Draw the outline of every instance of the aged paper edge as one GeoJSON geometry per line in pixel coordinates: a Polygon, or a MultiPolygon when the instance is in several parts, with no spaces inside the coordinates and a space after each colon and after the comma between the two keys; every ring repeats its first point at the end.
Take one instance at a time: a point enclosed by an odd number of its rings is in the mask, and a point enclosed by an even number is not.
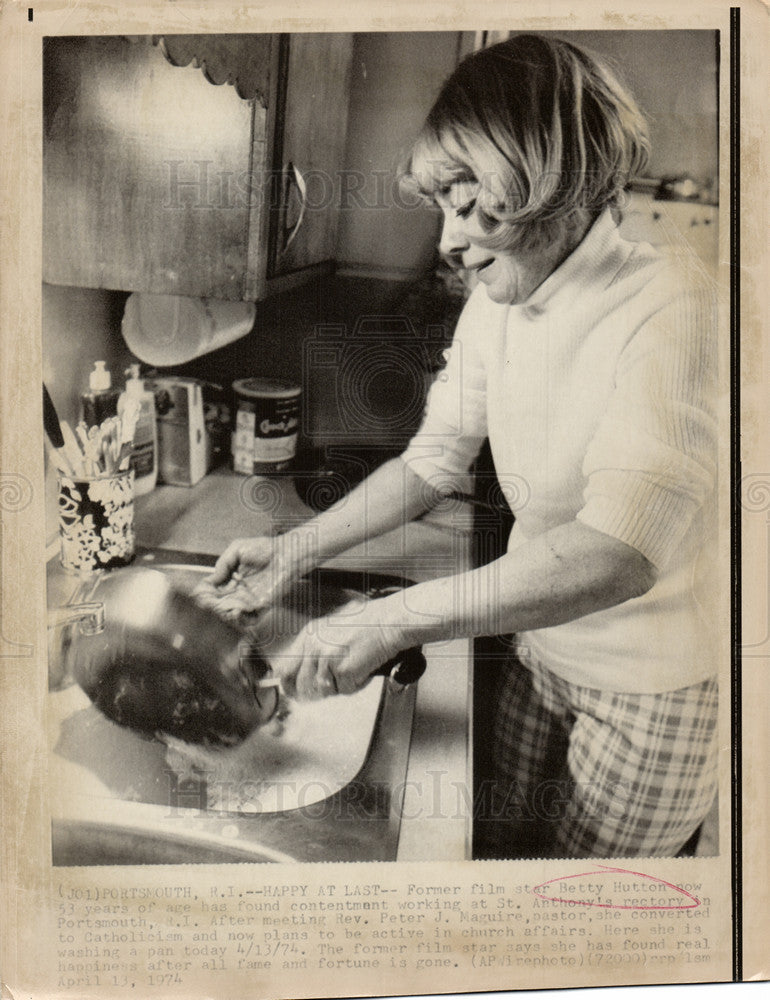
{"type": "MultiPolygon", "coordinates": [[[[48,882],[48,831],[40,777],[45,767],[43,750],[29,733],[42,733],[45,659],[44,597],[41,571],[44,564],[42,466],[33,459],[44,452],[39,418],[40,348],[40,243],[27,235],[39,231],[40,124],[29,111],[39,106],[40,86],[31,54],[43,33],[139,33],[158,30],[161,19],[166,30],[358,30],[468,30],[510,26],[511,5],[488,2],[469,11],[456,4],[392,4],[388,8],[296,5],[288,15],[282,5],[264,6],[255,14],[224,4],[137,5],[129,14],[106,4],[38,4],[33,24],[28,24],[26,7],[7,5],[0,15],[4,153],[0,191],[4,238],[0,292],[2,394],[4,402],[0,431],[2,527],[2,639],[13,647],[1,677],[6,716],[1,745],[7,762],[3,777],[4,834],[3,865],[3,979],[12,995],[19,958],[34,945],[35,910],[44,908],[48,882]]],[[[762,183],[767,175],[768,139],[762,107],[767,89],[767,7],[757,2],[741,5],[741,249],[741,326],[744,366],[741,372],[742,432],[742,484],[770,492],[767,439],[769,366],[762,331],[767,309],[767,198],[762,183]]],[[[767,642],[743,658],[742,691],[743,777],[742,940],[743,978],[767,978],[768,806],[766,768],[768,761],[766,662],[770,649],[767,642]]],[[[617,1],[611,8],[549,5],[547,17],[539,8],[516,5],[515,22],[540,27],[721,27],[726,41],[728,4],[702,4],[673,12],[665,4],[646,4],[643,10],[617,1]]],[[[768,578],[743,580],[743,629],[760,635],[767,610],[768,578]]],[[[766,543],[767,510],[742,504],[743,548],[766,543]]],[[[724,199],[719,213],[722,240],[729,229],[724,199]]],[[[726,191],[728,155],[722,155],[722,189],[726,191]]],[[[729,105],[722,76],[722,121],[729,105]]],[[[503,975],[495,988],[512,986],[503,975]]],[[[441,989],[441,981],[431,980],[431,989],[441,989]]],[[[570,985],[562,979],[546,985],[570,985]]],[[[319,986],[308,984],[309,997],[319,986]]]]}

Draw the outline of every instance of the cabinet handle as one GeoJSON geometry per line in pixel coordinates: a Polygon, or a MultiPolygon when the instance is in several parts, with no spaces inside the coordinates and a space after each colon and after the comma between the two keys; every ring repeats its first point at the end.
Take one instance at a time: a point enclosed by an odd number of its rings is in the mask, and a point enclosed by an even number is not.
{"type": "Polygon", "coordinates": [[[300,207],[297,219],[293,226],[284,226],[283,241],[281,254],[286,252],[296,236],[303,222],[307,205],[307,188],[305,180],[299,170],[293,163],[289,162],[284,168],[283,182],[284,194],[284,211],[288,212],[289,199],[292,186],[295,185],[299,193],[300,199],[300,207]]]}

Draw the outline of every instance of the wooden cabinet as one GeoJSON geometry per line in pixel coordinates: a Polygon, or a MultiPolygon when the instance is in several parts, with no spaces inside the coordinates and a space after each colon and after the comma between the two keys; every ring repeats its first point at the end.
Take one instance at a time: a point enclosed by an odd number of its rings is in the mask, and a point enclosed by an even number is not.
{"type": "Polygon", "coordinates": [[[275,136],[275,148],[281,152],[275,163],[281,171],[284,184],[278,217],[278,232],[272,242],[274,252],[270,276],[285,275],[333,259],[335,255],[342,181],[343,158],[347,129],[347,116],[353,37],[349,34],[299,34],[288,36],[284,53],[285,67],[284,107],[275,136]],[[304,215],[299,229],[291,240],[303,202],[293,168],[300,171],[304,188],[304,215]]]}
{"type": "Polygon", "coordinates": [[[44,280],[55,284],[231,299],[259,299],[295,274],[298,281],[333,257],[341,170],[346,130],[351,35],[176,36],[165,40],[149,36],[46,38],[44,72],[44,280]],[[319,182],[328,188],[330,178],[337,192],[318,194],[319,182]]]}

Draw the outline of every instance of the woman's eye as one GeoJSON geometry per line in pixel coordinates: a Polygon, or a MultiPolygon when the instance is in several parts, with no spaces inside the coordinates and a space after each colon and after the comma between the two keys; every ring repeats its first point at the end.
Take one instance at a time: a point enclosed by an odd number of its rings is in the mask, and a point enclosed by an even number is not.
{"type": "Polygon", "coordinates": [[[480,208],[478,211],[477,215],[479,223],[482,229],[486,231],[491,231],[498,225],[499,220],[492,215],[480,208]]]}
{"type": "Polygon", "coordinates": [[[463,219],[468,218],[472,213],[476,204],[476,200],[475,198],[456,209],[456,215],[463,219]]]}

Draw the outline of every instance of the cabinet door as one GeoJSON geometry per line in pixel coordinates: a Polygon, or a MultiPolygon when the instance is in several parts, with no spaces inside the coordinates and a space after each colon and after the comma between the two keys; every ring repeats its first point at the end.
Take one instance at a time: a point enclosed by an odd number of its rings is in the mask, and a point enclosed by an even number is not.
{"type": "Polygon", "coordinates": [[[263,198],[253,196],[255,173],[264,172],[267,116],[259,101],[243,101],[232,86],[213,86],[195,66],[173,67],[149,38],[112,37],[48,37],[45,43],[43,280],[57,284],[233,299],[245,297],[248,271],[265,274],[264,241],[249,241],[249,233],[262,231],[263,198]]]}
{"type": "Polygon", "coordinates": [[[335,254],[341,183],[347,128],[348,99],[353,40],[352,34],[291,34],[285,41],[289,48],[285,56],[285,113],[277,126],[276,147],[279,168],[286,178],[284,203],[277,219],[271,275],[282,275],[333,259],[335,254]],[[289,165],[298,169],[306,185],[304,218],[288,248],[285,243],[297,221],[302,196],[289,165]]]}

